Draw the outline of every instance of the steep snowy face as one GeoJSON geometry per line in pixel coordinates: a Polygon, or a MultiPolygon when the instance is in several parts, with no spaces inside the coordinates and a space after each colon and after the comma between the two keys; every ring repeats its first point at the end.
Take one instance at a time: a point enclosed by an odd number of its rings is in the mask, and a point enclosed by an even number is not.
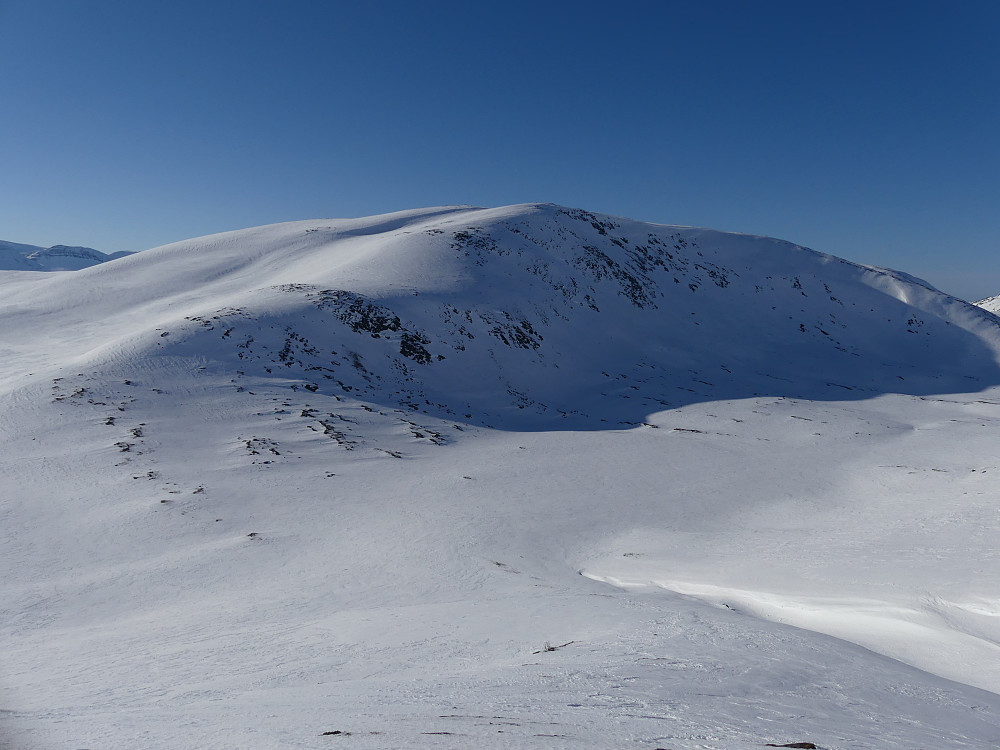
{"type": "Polygon", "coordinates": [[[44,249],[36,246],[4,241],[0,241],[0,270],[35,270],[27,260],[27,256],[44,249]]]}
{"type": "Polygon", "coordinates": [[[648,413],[699,401],[767,395],[853,400],[883,393],[967,392],[997,382],[998,319],[904,274],[862,266],[773,239],[643,223],[549,205],[526,205],[493,210],[435,209],[352,221],[300,222],[218,235],[149,251],[120,263],[24,289],[27,296],[74,308],[72,318],[87,322],[65,339],[65,346],[102,357],[135,347],[149,356],[183,356],[216,370],[291,383],[295,387],[504,428],[600,427],[641,423],[648,413]]]}

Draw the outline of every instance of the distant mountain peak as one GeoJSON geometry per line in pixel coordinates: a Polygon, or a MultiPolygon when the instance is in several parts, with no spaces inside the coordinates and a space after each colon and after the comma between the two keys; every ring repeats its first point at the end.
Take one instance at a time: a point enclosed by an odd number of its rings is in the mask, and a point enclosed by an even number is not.
{"type": "Polygon", "coordinates": [[[47,248],[24,244],[0,241],[0,270],[61,271],[78,270],[131,254],[126,252],[109,255],[88,247],[57,244],[47,248]]]}

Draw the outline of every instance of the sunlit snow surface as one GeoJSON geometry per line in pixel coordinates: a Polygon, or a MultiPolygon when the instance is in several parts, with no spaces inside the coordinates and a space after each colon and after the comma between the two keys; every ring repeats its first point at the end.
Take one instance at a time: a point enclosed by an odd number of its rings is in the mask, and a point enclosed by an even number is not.
{"type": "Polygon", "coordinates": [[[66,275],[0,273],[0,395],[3,673],[0,677],[0,725],[11,748],[736,748],[809,741],[822,748],[989,748],[1000,744],[1000,480],[995,435],[1000,422],[998,319],[903,274],[862,267],[775,240],[634,222],[552,206],[528,205],[501,209],[435,208],[367,219],[297,222],[191,240],[66,275]]]}

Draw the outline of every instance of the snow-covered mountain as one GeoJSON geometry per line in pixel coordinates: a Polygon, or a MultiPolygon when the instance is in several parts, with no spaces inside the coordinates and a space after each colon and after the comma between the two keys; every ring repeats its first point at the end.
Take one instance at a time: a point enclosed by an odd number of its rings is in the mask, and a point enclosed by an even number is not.
{"type": "Polygon", "coordinates": [[[855,264],[773,239],[643,223],[550,205],[531,204],[497,209],[437,208],[360,219],[295,222],[189,240],[69,274],[0,274],[0,476],[6,676],[0,678],[0,725],[32,747],[399,747],[595,747],[746,748],[800,741],[828,748],[990,747],[1000,741],[1000,610],[996,460],[989,437],[1000,416],[1000,319],[905,274],[855,264]]]}
{"type": "Polygon", "coordinates": [[[997,296],[989,297],[978,301],[974,304],[996,315],[1000,309],[1000,295],[997,296]]]}
{"type": "Polygon", "coordinates": [[[112,254],[106,254],[91,248],[74,246],[56,245],[46,248],[38,246],[15,243],[0,240],[0,270],[60,271],[77,270],[133,254],[125,251],[112,254]]]}

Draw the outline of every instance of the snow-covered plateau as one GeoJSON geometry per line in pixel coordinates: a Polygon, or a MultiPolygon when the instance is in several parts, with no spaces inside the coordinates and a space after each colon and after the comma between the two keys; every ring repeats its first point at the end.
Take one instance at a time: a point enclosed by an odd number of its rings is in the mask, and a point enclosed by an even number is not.
{"type": "Polygon", "coordinates": [[[0,746],[48,750],[366,748],[600,748],[745,750],[793,743],[832,750],[1000,747],[1000,319],[903,273],[862,266],[774,239],[644,223],[550,205],[531,204],[496,209],[436,208],[351,220],[301,221],[221,234],[169,245],[68,273],[0,272],[0,629],[0,746]]]}

